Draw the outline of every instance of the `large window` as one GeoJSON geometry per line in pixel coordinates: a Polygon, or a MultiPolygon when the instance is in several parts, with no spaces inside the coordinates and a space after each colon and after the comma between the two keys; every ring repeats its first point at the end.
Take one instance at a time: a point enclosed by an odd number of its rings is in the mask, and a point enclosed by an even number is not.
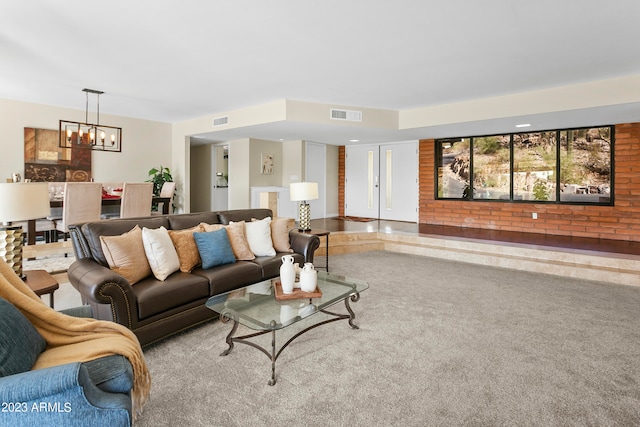
{"type": "Polygon", "coordinates": [[[611,180],[613,174],[612,153],[614,130],[612,126],[573,129],[436,140],[437,176],[437,199],[493,200],[551,202],[610,205],[613,201],[612,192],[613,184],[611,180]]]}

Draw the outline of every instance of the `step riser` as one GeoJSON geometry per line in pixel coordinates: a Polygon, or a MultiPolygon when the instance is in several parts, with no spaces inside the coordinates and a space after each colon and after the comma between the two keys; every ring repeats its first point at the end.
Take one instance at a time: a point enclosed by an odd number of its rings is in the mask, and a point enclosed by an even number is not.
{"type": "MultiPolygon", "coordinates": [[[[525,271],[619,284],[640,286],[640,256],[604,253],[556,248],[545,248],[509,243],[484,242],[467,239],[415,236],[379,233],[347,233],[335,232],[330,235],[329,250],[330,255],[353,253],[376,250],[381,250],[418,255],[483,265],[488,265],[525,271]]],[[[324,255],[325,247],[323,243],[322,251],[315,251],[319,255],[324,255]]]]}

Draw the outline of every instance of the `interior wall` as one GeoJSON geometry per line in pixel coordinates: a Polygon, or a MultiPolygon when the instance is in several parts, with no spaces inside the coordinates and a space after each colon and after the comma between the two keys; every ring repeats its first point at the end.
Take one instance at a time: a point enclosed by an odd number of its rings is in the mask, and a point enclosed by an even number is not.
{"type": "Polygon", "coordinates": [[[229,209],[245,209],[250,207],[250,168],[246,167],[249,162],[251,152],[250,149],[250,140],[249,138],[229,141],[229,164],[228,162],[229,172],[228,188],[229,194],[229,209]]]}
{"type": "MultiPolygon", "coordinates": [[[[115,153],[92,151],[92,176],[96,182],[142,182],[148,178],[148,171],[155,166],[172,166],[172,124],[117,116],[100,113],[100,122],[113,126],[122,127],[122,153],[115,153]]],[[[10,100],[0,99],[0,141],[2,141],[2,156],[0,156],[0,181],[14,173],[19,173],[24,177],[24,127],[58,130],[60,119],[80,121],[85,120],[85,111],[10,100]]]]}
{"type": "Polygon", "coordinates": [[[282,142],[282,155],[283,161],[282,182],[282,186],[288,187],[291,182],[301,182],[303,175],[303,161],[302,163],[303,155],[303,140],[295,140],[293,141],[286,141],[282,142]]]}
{"type": "Polygon", "coordinates": [[[250,155],[249,159],[250,185],[252,187],[282,186],[282,173],[283,169],[282,142],[278,141],[272,141],[250,138],[250,155]],[[263,154],[269,154],[273,156],[273,174],[262,174],[262,158],[263,154]]]}
{"type": "Polygon", "coordinates": [[[191,146],[191,150],[190,155],[191,159],[190,170],[190,212],[201,212],[210,211],[211,203],[211,194],[212,172],[211,162],[212,154],[212,147],[209,143],[205,145],[197,145],[191,146]]]}

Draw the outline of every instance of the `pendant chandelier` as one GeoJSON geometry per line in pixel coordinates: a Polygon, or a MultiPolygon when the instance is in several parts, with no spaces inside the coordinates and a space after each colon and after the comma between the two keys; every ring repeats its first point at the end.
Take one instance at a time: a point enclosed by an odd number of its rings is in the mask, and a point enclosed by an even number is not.
{"type": "Polygon", "coordinates": [[[82,90],[86,95],[85,122],[79,122],[67,120],[59,120],[59,146],[62,148],[84,148],[101,151],[121,152],[122,128],[100,124],[99,97],[105,92],[86,88],[82,90]],[[89,94],[96,94],[96,123],[90,123],[88,118],[89,110],[89,94]]]}

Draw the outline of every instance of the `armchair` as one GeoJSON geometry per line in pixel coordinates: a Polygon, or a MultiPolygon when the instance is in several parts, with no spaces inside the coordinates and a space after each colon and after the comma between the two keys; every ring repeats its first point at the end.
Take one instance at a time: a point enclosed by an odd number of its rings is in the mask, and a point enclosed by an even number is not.
{"type": "MultiPolygon", "coordinates": [[[[127,358],[119,355],[110,355],[87,362],[75,362],[31,371],[32,366],[46,346],[46,342],[27,318],[14,305],[0,297],[0,406],[0,425],[24,426],[45,425],[85,426],[130,426],[132,422],[132,408],[131,391],[133,387],[133,369],[127,358]]],[[[87,306],[61,312],[76,317],[91,317],[91,308],[87,306]]]]}

